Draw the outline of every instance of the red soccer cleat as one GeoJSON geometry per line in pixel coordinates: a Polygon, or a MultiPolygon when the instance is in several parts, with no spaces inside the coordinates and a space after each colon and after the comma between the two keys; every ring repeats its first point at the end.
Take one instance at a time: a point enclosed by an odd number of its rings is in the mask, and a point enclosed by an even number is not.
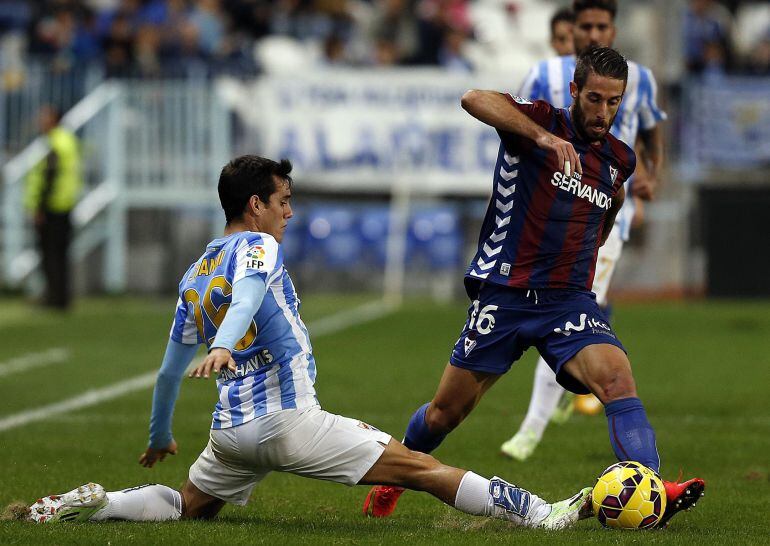
{"type": "Polygon", "coordinates": [[[399,498],[405,490],[404,488],[395,486],[374,486],[369,492],[364,502],[363,511],[364,515],[371,517],[386,517],[392,514],[396,507],[399,498]]]}
{"type": "Polygon", "coordinates": [[[683,510],[688,510],[694,507],[697,501],[704,495],[705,481],[699,478],[694,478],[681,483],[667,481],[663,481],[666,492],[667,498],[666,508],[664,514],[656,527],[659,528],[664,528],[668,525],[668,521],[677,513],[683,510]]]}

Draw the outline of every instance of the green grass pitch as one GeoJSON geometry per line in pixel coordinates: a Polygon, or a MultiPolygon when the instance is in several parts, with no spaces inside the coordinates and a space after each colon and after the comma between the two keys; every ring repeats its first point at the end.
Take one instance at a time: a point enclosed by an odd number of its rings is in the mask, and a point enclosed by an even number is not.
{"type": "MultiPolygon", "coordinates": [[[[227,506],[217,521],[150,524],[119,523],[36,526],[19,522],[0,522],[0,544],[377,544],[573,543],[770,544],[770,402],[770,302],[637,303],[616,306],[614,326],[630,353],[640,393],[657,434],[665,478],[700,476],[708,480],[707,495],[694,511],[676,517],[667,531],[623,532],[605,530],[593,519],[565,532],[519,530],[502,523],[459,514],[423,493],[407,493],[390,520],[368,520],[360,514],[366,487],[351,488],[274,473],[257,487],[247,508],[227,506]]],[[[0,432],[3,462],[0,478],[0,505],[67,490],[86,481],[99,481],[109,490],[150,482],[180,486],[205,442],[216,391],[213,382],[184,380],[173,427],[181,451],[149,471],[136,463],[146,443],[152,389],[148,388],[85,409],[49,416],[44,420],[0,432]]],[[[70,353],[65,361],[0,376],[0,419],[82,394],[156,369],[161,359],[174,302],[127,299],[83,300],[69,317],[32,309],[15,300],[0,301],[0,366],[19,356],[60,346],[70,353]]],[[[431,397],[465,316],[464,303],[442,305],[416,299],[388,316],[314,339],[320,399],[325,409],[367,421],[400,438],[411,412],[431,397]]],[[[551,427],[531,462],[515,463],[498,455],[498,447],[515,429],[527,408],[535,356],[531,350],[490,392],[473,413],[434,454],[445,462],[489,476],[497,474],[552,499],[564,498],[592,481],[613,459],[603,417],[574,417],[565,425],[551,427]]],[[[339,309],[361,302],[355,298],[311,297],[304,301],[303,316],[311,326],[339,309]]]]}

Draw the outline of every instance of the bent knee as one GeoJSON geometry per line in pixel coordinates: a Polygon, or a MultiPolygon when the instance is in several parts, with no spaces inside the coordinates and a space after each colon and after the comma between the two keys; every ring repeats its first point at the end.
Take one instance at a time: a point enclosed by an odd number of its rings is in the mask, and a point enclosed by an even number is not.
{"type": "Polygon", "coordinates": [[[602,403],[607,403],[615,400],[637,396],[635,381],[631,372],[630,367],[620,367],[613,370],[603,378],[601,385],[602,403]]]}

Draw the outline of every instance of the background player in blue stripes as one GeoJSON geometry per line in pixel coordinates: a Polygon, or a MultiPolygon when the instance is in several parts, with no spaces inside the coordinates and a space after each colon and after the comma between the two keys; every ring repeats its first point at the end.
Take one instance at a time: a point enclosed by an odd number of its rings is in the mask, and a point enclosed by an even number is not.
{"type": "MultiPolygon", "coordinates": [[[[472,90],[462,97],[462,107],[476,119],[496,129],[501,141],[494,170],[492,194],[479,236],[478,248],[463,279],[471,303],[466,323],[454,347],[433,398],[413,412],[402,441],[410,449],[431,453],[470,413],[496,381],[533,345],[543,356],[561,384],[578,393],[594,392],[605,403],[610,443],[618,460],[636,460],[658,473],[660,461],[653,429],[638,394],[627,355],[591,291],[599,247],[607,241],[624,197],[624,182],[633,174],[636,162],[633,149],[609,132],[624,99],[629,70],[624,57],[608,47],[591,47],[579,54],[569,91],[573,101],[569,109],[557,109],[544,101],[531,101],[491,91],[472,90]]],[[[696,478],[680,483],[664,481],[668,503],[659,525],[666,525],[672,516],[697,502],[706,482],[696,478]]],[[[363,505],[375,515],[385,517],[392,513],[404,489],[391,486],[372,487],[363,505]]]]}
{"type": "Polygon", "coordinates": [[[573,28],[574,24],[574,15],[570,8],[562,8],[554,13],[550,21],[550,45],[559,56],[570,55],[574,54],[573,28]]]}
{"type": "Polygon", "coordinates": [[[209,242],[204,253],[182,277],[173,325],[154,393],[149,446],[139,460],[147,468],[178,450],[171,432],[171,419],[181,379],[201,343],[207,346],[210,354],[189,375],[204,378],[216,373],[219,398],[214,411],[208,445],[190,469],[189,478],[180,492],[157,483],[108,493],[98,484],[88,483],[68,493],[41,498],[25,514],[36,522],[125,520],[154,521],[214,517],[227,502],[246,505],[254,486],[273,470],[350,485],[388,483],[428,492],[462,512],[506,520],[520,526],[560,529],[591,515],[588,501],[591,489],[587,487],[571,498],[551,505],[528,491],[495,477],[490,480],[468,471],[446,466],[426,454],[411,451],[388,435],[361,421],[328,413],[320,408],[314,388],[316,367],[308,332],[299,314],[299,300],[284,264],[280,242],[291,215],[291,165],[286,159],[279,163],[256,156],[242,156],[231,161],[221,172],[218,191],[227,222],[224,236],[209,242]]]}
{"type": "MultiPolygon", "coordinates": [[[[611,130],[612,134],[628,145],[637,148],[638,159],[636,173],[626,183],[627,197],[607,241],[599,250],[593,287],[599,305],[606,306],[609,285],[624,244],[628,239],[632,221],[642,203],[637,198],[648,199],[653,197],[663,160],[662,134],[659,122],[665,119],[665,114],[656,103],[656,83],[651,70],[629,60],[628,81],[625,96],[611,130]]],[[[500,446],[503,454],[518,460],[525,460],[534,452],[550,420],[562,422],[568,419],[574,395],[559,385],[546,361],[541,357],[536,365],[533,389],[527,413],[516,434],[500,446]]],[[[532,100],[542,99],[560,108],[569,107],[572,101],[569,90],[577,60],[573,54],[545,60],[534,66],[527,76],[518,94],[532,100]]],[[[614,0],[576,0],[573,4],[575,23],[573,29],[575,50],[578,54],[593,45],[611,46],[617,30],[614,23],[617,7],[614,0]]],[[[578,408],[585,407],[592,413],[601,412],[601,404],[592,394],[580,395],[578,408]]]]}

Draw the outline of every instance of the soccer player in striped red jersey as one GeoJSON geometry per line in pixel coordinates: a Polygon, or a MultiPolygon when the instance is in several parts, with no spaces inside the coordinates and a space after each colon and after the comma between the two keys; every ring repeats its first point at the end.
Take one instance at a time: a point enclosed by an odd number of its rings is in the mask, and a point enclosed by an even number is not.
{"type": "MultiPolygon", "coordinates": [[[[658,472],[660,463],[653,431],[637,393],[628,356],[591,291],[598,250],[608,236],[624,198],[623,182],[634,172],[636,160],[633,150],[609,133],[625,92],[629,66],[623,56],[611,48],[593,47],[579,55],[570,91],[574,101],[570,109],[558,109],[543,101],[532,102],[491,91],[469,91],[463,96],[462,105],[471,115],[498,130],[501,142],[493,177],[493,193],[480,234],[478,249],[465,276],[466,291],[472,301],[465,325],[451,355],[434,398],[412,414],[403,442],[409,449],[429,453],[469,414],[484,394],[530,346],[537,348],[564,387],[576,393],[592,392],[606,405],[611,444],[619,460],[634,460],[658,472]]],[[[660,524],[666,525],[673,514],[694,504],[702,493],[704,481],[696,479],[680,484],[668,482],[669,503],[660,524]]],[[[364,507],[373,516],[387,516],[394,510],[402,488],[378,486],[370,491],[364,507]]]]}
{"type": "MultiPolygon", "coordinates": [[[[624,98],[609,132],[630,146],[636,146],[638,157],[636,173],[623,184],[629,196],[616,217],[613,229],[599,252],[592,290],[600,306],[607,307],[608,290],[625,243],[629,238],[632,224],[636,225],[643,217],[643,201],[652,199],[663,164],[663,148],[661,122],[666,119],[666,113],[657,105],[657,84],[650,68],[628,60],[628,77],[624,98]]],[[[522,462],[533,454],[550,421],[564,423],[573,410],[590,415],[597,414],[603,409],[600,402],[593,394],[577,396],[567,392],[557,383],[549,366],[541,356],[536,365],[532,393],[527,412],[516,433],[500,446],[501,453],[522,462]]],[[[560,56],[541,61],[530,70],[517,94],[532,101],[539,99],[545,100],[558,108],[568,108],[572,102],[570,86],[576,63],[576,55],[559,53],[560,56]]],[[[574,47],[578,54],[591,46],[612,46],[617,30],[615,22],[618,7],[615,0],[573,0],[572,8],[575,21],[572,31],[574,35],[574,47]]]]}

